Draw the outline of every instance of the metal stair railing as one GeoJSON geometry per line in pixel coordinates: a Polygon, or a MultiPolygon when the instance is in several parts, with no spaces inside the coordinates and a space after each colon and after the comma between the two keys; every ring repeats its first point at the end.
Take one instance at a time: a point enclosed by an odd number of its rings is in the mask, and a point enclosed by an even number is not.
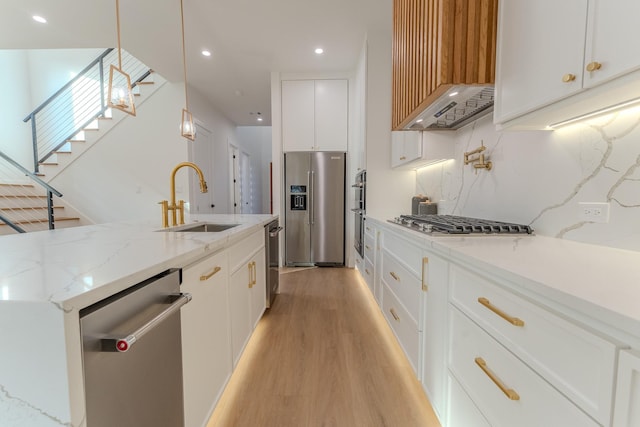
{"type": "Polygon", "coordinates": [[[55,228],[55,218],[53,204],[53,196],[62,197],[61,193],[28,170],[4,153],[0,151],[0,182],[6,184],[10,185],[17,189],[17,194],[8,195],[0,194],[0,200],[4,201],[0,210],[0,220],[19,233],[23,233],[27,232],[17,224],[20,223],[40,222],[37,213],[38,207],[28,206],[22,206],[15,202],[11,203],[10,199],[23,199],[42,198],[42,189],[46,190],[48,226],[50,230],[55,228]],[[12,214],[16,219],[11,220],[7,214],[12,214]]]}
{"type": "MultiPolygon", "coordinates": [[[[45,161],[63,146],[72,138],[98,118],[103,116],[108,107],[107,98],[109,69],[111,64],[118,66],[118,53],[116,49],[110,48],[105,51],[76,76],[27,116],[23,121],[31,123],[33,150],[34,172],[39,173],[39,164],[45,161]]],[[[152,71],[147,66],[127,52],[122,50],[122,69],[132,77],[132,88],[149,76],[152,71]]]]}

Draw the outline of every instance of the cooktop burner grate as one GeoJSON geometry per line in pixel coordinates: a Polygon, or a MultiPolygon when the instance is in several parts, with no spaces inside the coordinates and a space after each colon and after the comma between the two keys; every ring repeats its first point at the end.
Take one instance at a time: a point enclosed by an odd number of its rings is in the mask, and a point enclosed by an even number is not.
{"type": "Polygon", "coordinates": [[[527,225],[473,218],[448,215],[435,215],[427,214],[425,215],[402,215],[389,222],[391,222],[406,226],[427,233],[468,234],[533,234],[533,229],[527,225]]]}

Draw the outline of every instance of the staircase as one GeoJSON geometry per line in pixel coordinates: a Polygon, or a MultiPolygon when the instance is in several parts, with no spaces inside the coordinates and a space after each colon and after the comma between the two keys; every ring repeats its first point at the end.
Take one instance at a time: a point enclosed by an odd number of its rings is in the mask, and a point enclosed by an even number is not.
{"type": "MultiPolygon", "coordinates": [[[[34,166],[34,174],[0,152],[0,235],[67,227],[92,223],[89,219],[77,212],[72,206],[61,199],[62,194],[48,184],[121,121],[130,116],[123,112],[105,108],[104,90],[105,86],[104,71],[116,57],[111,48],[89,65],[82,73],[67,84],[57,93],[30,114],[24,121],[31,123],[33,133],[34,159],[38,159],[34,166]],[[75,95],[82,90],[84,98],[79,101],[81,110],[78,114],[78,98],[69,104],[69,92],[75,95]],[[79,121],[86,124],[79,127],[69,127],[79,121]],[[72,136],[65,139],[64,134],[72,136]]],[[[136,71],[132,78],[138,80],[132,85],[136,98],[136,107],[141,106],[148,97],[166,82],[126,52],[125,56],[128,66],[136,71]]]]}
{"type": "MultiPolygon", "coordinates": [[[[30,183],[18,184],[0,183],[0,214],[27,232],[45,230],[49,230],[48,207],[48,197],[46,189],[30,183]]],[[[62,205],[52,206],[54,214],[56,228],[60,228],[81,225],[81,218],[73,213],[69,217],[67,214],[68,209],[62,205]]],[[[0,235],[16,234],[16,230],[11,227],[2,221],[0,221],[0,235]]]]}

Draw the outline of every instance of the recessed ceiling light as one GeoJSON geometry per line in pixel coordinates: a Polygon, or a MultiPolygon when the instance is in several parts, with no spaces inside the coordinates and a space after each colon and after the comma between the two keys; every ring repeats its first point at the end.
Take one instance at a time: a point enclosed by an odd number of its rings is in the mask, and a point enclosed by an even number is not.
{"type": "Polygon", "coordinates": [[[325,51],[321,48],[316,48],[315,51],[315,53],[319,55],[323,53],[325,51]]]}
{"type": "Polygon", "coordinates": [[[258,117],[257,120],[258,121],[260,122],[264,120],[263,119],[262,117],[258,117]]]}
{"type": "Polygon", "coordinates": [[[42,23],[47,23],[47,20],[43,17],[38,15],[34,15],[33,17],[32,15],[32,19],[37,22],[42,23]]]}
{"type": "Polygon", "coordinates": [[[416,120],[416,123],[420,123],[424,120],[423,119],[420,119],[416,120]]]}
{"type": "Polygon", "coordinates": [[[459,92],[456,91],[449,94],[450,97],[454,97],[454,96],[458,95],[459,92]]]}
{"type": "Polygon", "coordinates": [[[211,52],[208,50],[202,50],[202,52],[201,52],[203,56],[209,57],[211,56],[211,52]]]}

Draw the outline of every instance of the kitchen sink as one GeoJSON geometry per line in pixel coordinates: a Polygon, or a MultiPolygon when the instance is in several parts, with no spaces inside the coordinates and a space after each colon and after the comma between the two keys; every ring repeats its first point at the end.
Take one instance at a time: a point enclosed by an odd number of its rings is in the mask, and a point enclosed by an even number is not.
{"type": "Polygon", "coordinates": [[[206,223],[199,223],[175,228],[167,228],[160,231],[185,232],[220,232],[237,226],[241,224],[228,224],[206,223]]]}

